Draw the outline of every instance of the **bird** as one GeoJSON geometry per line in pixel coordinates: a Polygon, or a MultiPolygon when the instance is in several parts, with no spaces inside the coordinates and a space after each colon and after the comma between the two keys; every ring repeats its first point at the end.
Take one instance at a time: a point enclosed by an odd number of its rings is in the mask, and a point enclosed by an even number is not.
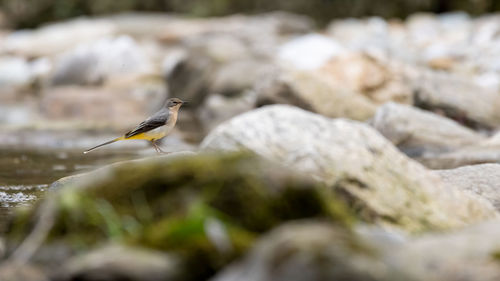
{"type": "Polygon", "coordinates": [[[154,147],[157,153],[164,153],[157,144],[156,141],[168,135],[176,125],[179,110],[182,105],[188,103],[177,98],[169,98],[163,107],[132,130],[126,133],[122,136],[98,145],[83,152],[85,154],[90,152],[98,148],[118,141],[125,140],[141,139],[150,141],[154,147]]]}

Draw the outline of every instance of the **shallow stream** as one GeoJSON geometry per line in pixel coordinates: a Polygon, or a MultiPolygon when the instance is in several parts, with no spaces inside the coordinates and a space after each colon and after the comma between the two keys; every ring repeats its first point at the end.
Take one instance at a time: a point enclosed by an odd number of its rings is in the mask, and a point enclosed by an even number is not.
{"type": "Polygon", "coordinates": [[[6,217],[16,206],[32,204],[38,199],[43,197],[52,182],[69,175],[82,172],[96,168],[106,164],[129,159],[137,158],[138,155],[130,151],[110,151],[112,152],[101,151],[84,155],[80,150],[46,150],[6,149],[0,149],[0,229],[6,221],[6,217]]]}

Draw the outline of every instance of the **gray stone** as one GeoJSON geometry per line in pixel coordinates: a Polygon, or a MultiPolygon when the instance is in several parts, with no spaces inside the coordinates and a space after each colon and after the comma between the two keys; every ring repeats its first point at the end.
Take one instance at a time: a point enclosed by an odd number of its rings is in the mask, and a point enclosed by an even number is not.
{"type": "Polygon", "coordinates": [[[195,106],[200,106],[206,97],[214,93],[230,96],[239,94],[247,90],[252,89],[254,84],[272,72],[275,66],[274,61],[279,44],[290,36],[310,30],[310,22],[305,18],[284,13],[273,13],[253,17],[241,16],[232,16],[220,19],[200,20],[189,23],[188,35],[184,36],[180,31],[184,32],[183,28],[168,29],[165,36],[170,41],[181,42],[182,46],[186,48],[186,54],[172,63],[167,63],[166,76],[170,91],[180,98],[188,100],[195,106]],[[199,28],[191,28],[194,23],[199,28]]]}
{"type": "Polygon", "coordinates": [[[485,89],[462,77],[439,73],[422,73],[413,80],[416,93],[415,102],[417,106],[439,111],[443,111],[446,115],[458,120],[462,120],[469,123],[473,126],[484,126],[492,128],[500,126],[500,112],[497,110],[500,106],[500,97],[496,92],[485,89]]]}
{"type": "Polygon", "coordinates": [[[310,70],[319,68],[332,58],[346,52],[345,48],[333,39],[319,34],[308,34],[297,38],[294,38],[281,46],[277,54],[278,58],[285,64],[290,67],[300,70],[310,70]]]}
{"type": "Polygon", "coordinates": [[[256,92],[248,91],[236,97],[226,97],[222,95],[214,94],[208,97],[198,111],[199,111],[199,118],[207,134],[210,131],[219,124],[237,115],[251,110],[255,107],[257,100],[256,92]]]}
{"type": "Polygon", "coordinates": [[[459,190],[447,188],[439,178],[417,163],[403,155],[388,141],[367,125],[353,121],[338,119],[330,119],[289,106],[277,105],[264,107],[238,116],[220,125],[203,140],[201,146],[202,150],[221,150],[225,151],[248,150],[268,159],[278,162],[323,181],[340,193],[344,194],[361,209],[366,219],[384,224],[393,224],[411,231],[417,231],[428,228],[445,228],[461,226],[477,221],[496,216],[491,205],[459,190]]]}
{"type": "Polygon", "coordinates": [[[450,119],[438,115],[433,113],[409,106],[393,103],[387,103],[379,108],[371,122],[373,126],[402,151],[411,156],[419,156],[426,153],[432,152],[434,153],[453,150],[455,148],[480,142],[484,140],[482,136],[450,119]]]}
{"type": "Polygon", "coordinates": [[[467,165],[471,165],[487,163],[496,163],[500,162],[500,151],[499,134],[477,143],[455,149],[448,152],[438,153],[427,153],[416,158],[420,162],[426,166],[433,169],[451,169],[467,165]]]}
{"type": "Polygon", "coordinates": [[[278,228],[260,239],[253,248],[241,262],[234,264],[216,275],[211,281],[301,281],[346,280],[358,281],[365,280],[371,281],[376,280],[408,280],[399,274],[387,279],[375,278],[386,270],[384,264],[376,261],[379,255],[370,244],[362,242],[348,230],[325,223],[311,222],[299,222],[285,225],[278,228]]]}
{"type": "Polygon", "coordinates": [[[500,210],[500,164],[482,164],[480,165],[473,165],[447,170],[439,170],[435,172],[442,178],[444,182],[452,188],[455,188],[467,191],[477,195],[489,201],[498,210],[500,210]]]}
{"type": "Polygon", "coordinates": [[[307,110],[315,112],[328,117],[344,117],[356,120],[366,120],[370,118],[374,115],[377,106],[367,97],[347,87],[339,85],[333,82],[328,77],[317,71],[290,71],[285,70],[260,80],[255,85],[254,90],[256,91],[260,105],[264,104],[283,103],[295,105],[307,110]]]}
{"type": "Polygon", "coordinates": [[[438,233],[431,233],[410,240],[404,246],[386,250],[386,260],[393,266],[418,280],[452,281],[456,280],[471,281],[479,280],[484,281],[491,281],[500,279],[500,270],[498,266],[498,262],[500,243],[498,238],[500,234],[500,222],[497,220],[493,220],[452,232],[438,233]]]}
{"type": "Polygon", "coordinates": [[[30,65],[27,60],[21,57],[0,57],[0,89],[5,87],[14,86],[25,86],[31,82],[32,77],[30,65]]]}

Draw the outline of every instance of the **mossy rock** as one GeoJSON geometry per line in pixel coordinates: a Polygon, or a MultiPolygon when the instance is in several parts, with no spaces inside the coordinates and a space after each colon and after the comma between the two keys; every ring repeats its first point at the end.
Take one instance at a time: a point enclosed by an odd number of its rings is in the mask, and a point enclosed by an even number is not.
{"type": "Polygon", "coordinates": [[[353,218],[334,194],[317,182],[250,154],[240,153],[225,154],[171,155],[117,163],[83,175],[60,181],[56,188],[36,207],[24,212],[19,212],[11,225],[9,241],[21,241],[38,224],[45,224],[53,218],[54,222],[47,235],[46,244],[63,242],[73,250],[85,251],[107,241],[144,246],[177,254],[184,260],[188,268],[197,267],[196,271],[190,271],[186,278],[191,279],[205,278],[247,250],[257,236],[286,221],[307,218],[320,218],[335,222],[349,229],[353,218]],[[219,229],[218,236],[209,234],[211,228],[219,229]],[[219,241],[226,246],[221,248],[219,241]]]}

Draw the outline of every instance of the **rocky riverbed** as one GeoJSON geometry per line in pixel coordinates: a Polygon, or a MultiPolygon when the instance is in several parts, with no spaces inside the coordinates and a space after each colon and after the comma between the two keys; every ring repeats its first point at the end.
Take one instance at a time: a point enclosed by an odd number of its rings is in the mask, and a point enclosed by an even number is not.
{"type": "Polygon", "coordinates": [[[91,18],[80,18],[27,30],[0,29],[0,193],[2,229],[0,281],[90,280],[291,280],[498,280],[500,276],[500,217],[500,138],[497,132],[500,125],[500,14],[473,18],[463,13],[413,15],[405,20],[373,18],[335,20],[320,29],[308,17],[278,12],[251,16],[240,15],[200,19],[161,14],[122,14],[91,18]],[[170,154],[157,156],[153,148],[140,141],[119,142],[84,156],[81,151],[127,131],[159,108],[168,96],[189,101],[189,107],[182,107],[176,130],[161,143],[170,154]]]}

